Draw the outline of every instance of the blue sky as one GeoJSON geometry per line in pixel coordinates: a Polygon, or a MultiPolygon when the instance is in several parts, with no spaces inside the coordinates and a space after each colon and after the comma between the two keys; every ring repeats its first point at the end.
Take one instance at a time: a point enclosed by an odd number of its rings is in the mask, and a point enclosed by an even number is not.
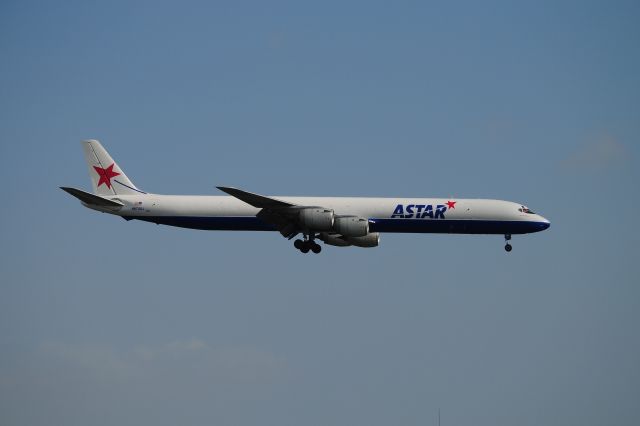
{"type": "Polygon", "coordinates": [[[7,2],[0,5],[0,176],[5,184],[0,226],[0,421],[11,425],[88,424],[349,425],[434,424],[440,407],[444,424],[505,425],[638,425],[640,385],[640,293],[637,270],[640,239],[636,224],[640,117],[640,8],[636,2],[333,2],[7,2]],[[500,236],[384,235],[379,248],[369,250],[326,248],[320,256],[303,256],[277,234],[190,231],[132,222],[86,210],[57,186],[90,187],[79,140],[99,138],[138,187],[157,193],[217,194],[215,185],[231,185],[266,194],[310,195],[487,197],[523,202],[553,222],[545,233],[513,238],[514,252],[505,254],[500,236]]]}

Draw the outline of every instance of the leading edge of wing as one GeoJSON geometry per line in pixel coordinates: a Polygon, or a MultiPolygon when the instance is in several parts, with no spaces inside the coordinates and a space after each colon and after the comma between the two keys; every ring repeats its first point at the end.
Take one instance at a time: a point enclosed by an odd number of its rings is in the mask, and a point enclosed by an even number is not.
{"type": "Polygon", "coordinates": [[[294,207],[295,204],[290,203],[273,198],[245,191],[231,187],[217,186],[218,189],[254,207],[264,209],[273,209],[294,207]]]}

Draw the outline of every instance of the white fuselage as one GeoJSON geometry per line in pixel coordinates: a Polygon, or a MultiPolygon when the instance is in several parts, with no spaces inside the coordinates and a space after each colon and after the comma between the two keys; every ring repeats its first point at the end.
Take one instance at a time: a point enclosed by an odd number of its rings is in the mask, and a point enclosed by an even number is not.
{"type": "MultiPolygon", "coordinates": [[[[508,201],[479,199],[407,198],[325,197],[276,197],[272,198],[297,205],[308,206],[318,206],[334,210],[335,215],[356,216],[369,219],[371,232],[416,232],[494,234],[520,234],[540,231],[549,227],[549,221],[537,214],[530,212],[523,205],[508,201]]],[[[221,230],[274,230],[274,228],[256,217],[258,209],[232,196],[199,196],[137,194],[105,197],[123,203],[122,207],[102,207],[84,204],[88,207],[121,216],[127,219],[137,219],[162,224],[198,229],[221,230]]]]}

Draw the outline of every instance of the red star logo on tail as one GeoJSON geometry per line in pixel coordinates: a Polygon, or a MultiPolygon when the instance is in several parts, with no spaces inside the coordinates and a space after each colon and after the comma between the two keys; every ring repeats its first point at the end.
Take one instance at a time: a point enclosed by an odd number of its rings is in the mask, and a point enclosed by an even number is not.
{"type": "Polygon", "coordinates": [[[111,179],[116,176],[121,174],[113,171],[114,163],[105,169],[100,167],[93,166],[95,170],[98,174],[100,178],[97,187],[99,187],[104,183],[111,190],[111,179]]]}
{"type": "Polygon", "coordinates": [[[455,209],[455,207],[456,201],[447,201],[446,203],[449,209],[455,209]]]}

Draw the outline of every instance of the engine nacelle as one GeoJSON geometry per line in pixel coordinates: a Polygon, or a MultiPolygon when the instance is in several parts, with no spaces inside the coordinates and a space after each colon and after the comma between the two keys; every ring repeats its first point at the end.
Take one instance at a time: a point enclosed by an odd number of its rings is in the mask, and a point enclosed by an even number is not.
{"type": "Polygon", "coordinates": [[[334,246],[343,247],[351,246],[351,243],[344,239],[341,235],[335,234],[321,233],[318,238],[323,241],[325,244],[334,246]]]}
{"type": "Polygon", "coordinates": [[[377,231],[373,233],[370,233],[365,236],[359,237],[345,237],[345,239],[353,245],[359,247],[369,248],[370,247],[378,247],[380,239],[380,235],[377,231]]]}
{"type": "Polygon", "coordinates": [[[362,237],[366,236],[369,232],[369,227],[368,220],[366,219],[355,216],[339,216],[335,217],[334,224],[334,230],[338,233],[346,237],[362,237]]]}
{"type": "Polygon", "coordinates": [[[302,226],[313,231],[330,231],[333,229],[334,221],[334,211],[330,209],[311,207],[313,208],[305,208],[299,211],[299,221],[302,226]]]}
{"type": "Polygon", "coordinates": [[[380,237],[380,233],[370,233],[362,237],[347,237],[337,234],[331,234],[324,232],[319,235],[319,237],[322,241],[329,245],[343,247],[351,246],[351,245],[365,248],[379,246],[380,237]]]}

